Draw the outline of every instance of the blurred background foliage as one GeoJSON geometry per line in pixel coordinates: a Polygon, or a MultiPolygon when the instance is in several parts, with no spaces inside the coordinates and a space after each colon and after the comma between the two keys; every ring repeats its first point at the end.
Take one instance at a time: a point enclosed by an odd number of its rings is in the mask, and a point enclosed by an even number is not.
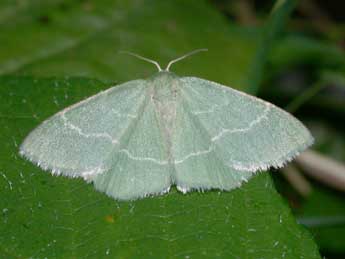
{"type": "Polygon", "coordinates": [[[209,53],[196,56],[175,66],[173,70],[180,75],[195,75],[235,87],[256,95],[292,112],[310,128],[316,140],[311,156],[304,156],[280,172],[271,172],[276,187],[289,204],[298,221],[308,227],[317,243],[322,255],[330,259],[345,258],[345,182],[344,178],[345,148],[345,28],[344,1],[303,0],[299,1],[209,0],[200,4],[196,1],[101,1],[78,0],[74,1],[52,0],[48,1],[32,0],[1,0],[0,8],[0,75],[33,75],[39,77],[83,76],[97,79],[106,83],[116,83],[150,75],[155,69],[149,65],[117,54],[118,50],[131,50],[146,56],[158,59],[163,63],[187,51],[203,47],[209,48],[209,53]],[[274,12],[281,5],[286,5],[282,11],[274,12]],[[126,71],[117,69],[118,66],[126,67],[126,71]],[[177,19],[164,19],[176,15],[177,19]]]}
{"type": "MultiPolygon", "coordinates": [[[[273,174],[277,189],[288,201],[299,221],[310,229],[323,255],[327,258],[345,258],[345,182],[344,178],[345,146],[345,58],[344,54],[345,40],[345,17],[344,13],[345,1],[329,1],[301,0],[296,6],[283,32],[275,43],[270,53],[258,94],[261,97],[285,108],[304,120],[312,132],[316,140],[313,150],[317,150],[330,159],[334,159],[338,169],[335,178],[329,175],[333,170],[332,166],[325,165],[328,161],[321,161],[321,164],[312,159],[316,166],[304,170],[297,162],[292,170],[285,170],[291,174],[298,174],[298,177],[286,177],[286,174],[273,174]],[[324,170],[317,172],[319,168],[325,166],[324,170]]],[[[234,19],[245,27],[253,27],[260,26],[272,2],[248,0],[242,1],[212,1],[230,21],[234,19]]]]}

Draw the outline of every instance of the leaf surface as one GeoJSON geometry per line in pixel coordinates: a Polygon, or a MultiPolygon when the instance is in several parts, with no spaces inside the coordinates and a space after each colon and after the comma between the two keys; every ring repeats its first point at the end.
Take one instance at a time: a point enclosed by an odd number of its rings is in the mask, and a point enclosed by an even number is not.
{"type": "Polygon", "coordinates": [[[3,147],[0,152],[0,195],[5,198],[0,200],[1,217],[0,232],[0,256],[7,258],[107,258],[185,258],[319,258],[316,246],[309,233],[296,223],[287,206],[276,192],[269,175],[265,173],[259,174],[242,187],[230,192],[211,191],[204,193],[194,192],[184,195],[174,190],[165,195],[128,202],[118,202],[94,190],[93,186],[80,179],[74,179],[53,176],[18,156],[18,146],[26,135],[44,119],[65,107],[108,87],[99,81],[76,78],[62,80],[9,77],[1,77],[0,82],[0,118],[2,127],[0,136],[3,147]]]}

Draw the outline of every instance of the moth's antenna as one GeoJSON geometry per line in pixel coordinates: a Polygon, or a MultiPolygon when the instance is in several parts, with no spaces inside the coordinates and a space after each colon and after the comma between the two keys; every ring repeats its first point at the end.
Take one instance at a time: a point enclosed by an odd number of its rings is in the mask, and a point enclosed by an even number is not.
{"type": "Polygon", "coordinates": [[[159,71],[163,71],[162,70],[158,62],[147,58],[142,56],[135,53],[134,53],[127,51],[119,51],[119,53],[126,54],[130,55],[143,60],[153,64],[157,67],[159,71]]]}
{"type": "Polygon", "coordinates": [[[199,52],[206,51],[208,51],[208,49],[204,48],[202,49],[197,49],[188,53],[187,53],[184,55],[169,62],[165,70],[165,71],[169,71],[170,68],[172,64],[173,64],[183,59],[185,59],[185,58],[195,54],[199,52]]]}

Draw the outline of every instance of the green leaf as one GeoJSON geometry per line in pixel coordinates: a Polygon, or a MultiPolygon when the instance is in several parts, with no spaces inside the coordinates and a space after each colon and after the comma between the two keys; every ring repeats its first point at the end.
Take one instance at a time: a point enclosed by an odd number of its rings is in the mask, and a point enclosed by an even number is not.
{"type": "Polygon", "coordinates": [[[167,195],[130,202],[118,202],[97,191],[82,180],[53,176],[18,156],[18,146],[26,135],[44,119],[67,106],[108,87],[99,81],[76,78],[62,80],[54,79],[38,79],[11,77],[1,77],[0,82],[0,118],[2,127],[0,133],[2,147],[0,155],[0,195],[5,198],[0,200],[1,223],[0,228],[0,257],[13,258],[81,258],[85,257],[102,258],[107,255],[111,258],[281,258],[319,258],[316,246],[311,237],[303,228],[297,225],[289,209],[276,192],[268,174],[262,173],[255,177],[242,187],[230,192],[214,192],[199,193],[195,192],[186,195],[173,191],[167,195]]]}
{"type": "MultiPolygon", "coordinates": [[[[185,195],[173,191],[164,196],[143,199],[132,202],[117,202],[94,190],[92,186],[79,179],[69,179],[50,175],[18,156],[18,146],[29,132],[46,118],[65,107],[109,87],[110,84],[84,78],[60,78],[64,76],[84,76],[109,81],[123,82],[128,80],[151,75],[155,68],[149,64],[118,54],[117,50],[129,50],[158,60],[164,65],[167,61],[193,49],[208,47],[210,51],[175,65],[172,70],[180,75],[194,75],[238,88],[250,90],[249,77],[254,86],[259,84],[261,75],[252,74],[255,66],[262,67],[266,59],[256,58],[262,47],[260,30],[243,28],[228,22],[204,1],[167,0],[163,1],[142,0],[138,1],[99,1],[35,0],[30,2],[20,1],[1,1],[0,6],[0,74],[29,74],[35,77],[0,76],[0,144],[0,216],[0,258],[245,258],[320,258],[316,246],[308,232],[296,223],[288,207],[277,193],[268,174],[260,174],[242,187],[231,192],[219,192],[193,193],[185,195]],[[36,76],[57,76],[61,79],[38,79],[36,76]]],[[[276,10],[290,6],[290,1],[284,1],[276,10]]],[[[279,30],[275,31],[268,39],[273,40],[279,30]]]]}

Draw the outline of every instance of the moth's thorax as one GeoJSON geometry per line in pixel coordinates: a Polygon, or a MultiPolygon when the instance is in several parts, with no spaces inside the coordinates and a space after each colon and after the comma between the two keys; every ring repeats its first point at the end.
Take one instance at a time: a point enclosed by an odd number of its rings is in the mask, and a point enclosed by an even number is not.
{"type": "Polygon", "coordinates": [[[178,89],[179,77],[173,73],[164,71],[162,71],[155,74],[150,78],[149,77],[149,82],[152,86],[154,91],[154,97],[157,99],[161,100],[165,100],[173,98],[176,96],[176,92],[178,89]]]}
{"type": "Polygon", "coordinates": [[[151,98],[154,103],[157,116],[158,116],[162,130],[165,135],[167,140],[170,141],[172,135],[175,127],[176,116],[177,100],[180,91],[179,87],[180,81],[178,76],[170,72],[162,71],[154,75],[149,79],[149,84],[151,84],[152,94],[151,98]]]}
{"type": "Polygon", "coordinates": [[[179,87],[180,81],[178,76],[170,72],[162,71],[161,71],[152,76],[148,81],[150,89],[151,89],[151,95],[152,99],[154,102],[158,102],[162,104],[165,104],[169,102],[175,102],[179,91],[179,87]]]}

